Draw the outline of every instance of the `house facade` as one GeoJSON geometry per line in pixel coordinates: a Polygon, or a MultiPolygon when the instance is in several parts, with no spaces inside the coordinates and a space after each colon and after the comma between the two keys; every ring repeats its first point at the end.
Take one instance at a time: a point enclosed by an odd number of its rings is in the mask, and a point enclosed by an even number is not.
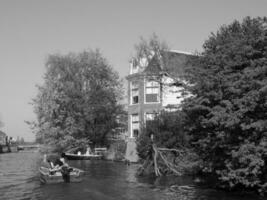
{"type": "Polygon", "coordinates": [[[130,63],[130,73],[126,78],[128,82],[128,141],[126,155],[126,159],[132,161],[138,159],[135,150],[135,139],[141,134],[142,126],[144,126],[148,120],[153,120],[160,111],[164,109],[170,111],[179,109],[179,105],[186,96],[183,95],[183,87],[178,85],[177,82],[182,81],[181,76],[184,72],[184,69],[188,63],[189,58],[194,55],[188,53],[175,51],[167,51],[162,53],[160,58],[157,56],[153,56],[149,63],[143,62],[138,62],[134,61],[130,63]],[[128,147],[128,146],[132,148],[130,153],[128,147]]]}

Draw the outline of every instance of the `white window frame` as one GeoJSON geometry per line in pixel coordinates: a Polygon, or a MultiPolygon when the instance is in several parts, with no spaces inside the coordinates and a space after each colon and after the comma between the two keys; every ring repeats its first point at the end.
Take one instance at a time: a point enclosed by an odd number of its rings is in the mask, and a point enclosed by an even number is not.
{"type": "Polygon", "coordinates": [[[140,93],[139,88],[138,81],[131,81],[130,84],[130,103],[131,105],[135,105],[139,104],[140,100],[140,93]],[[138,103],[133,103],[133,91],[132,93],[133,89],[133,82],[136,82],[137,83],[137,87],[138,99],[138,103]]]}
{"type": "Polygon", "coordinates": [[[136,115],[138,117],[138,121],[134,121],[137,122],[139,126],[138,128],[139,134],[140,132],[140,115],[138,114],[131,114],[130,117],[130,138],[136,138],[134,137],[133,128],[133,115],[136,115]]]}
{"type": "MultiPolygon", "coordinates": [[[[156,102],[147,102],[146,99],[146,93],[147,95],[146,91],[147,87],[147,83],[150,82],[149,80],[149,78],[145,78],[144,81],[144,103],[147,104],[156,104],[160,103],[160,97],[161,93],[160,88],[160,83],[156,81],[154,81],[152,79],[151,83],[153,81],[153,82],[157,82],[158,84],[158,101],[156,102]]],[[[151,88],[157,88],[155,87],[148,87],[151,88]]]]}

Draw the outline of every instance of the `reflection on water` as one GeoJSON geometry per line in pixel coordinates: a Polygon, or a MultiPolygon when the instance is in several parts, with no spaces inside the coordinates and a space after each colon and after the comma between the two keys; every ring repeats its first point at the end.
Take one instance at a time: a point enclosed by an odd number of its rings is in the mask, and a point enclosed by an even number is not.
{"type": "Polygon", "coordinates": [[[21,153],[0,154],[0,200],[77,200],[75,199],[84,200],[145,200],[151,199],[156,200],[175,200],[173,199],[185,200],[247,200],[251,199],[256,200],[261,198],[254,196],[245,196],[218,191],[193,185],[192,179],[187,177],[173,179],[166,177],[158,179],[150,178],[136,178],[135,174],[137,166],[133,165],[128,166],[121,163],[102,161],[69,161],[72,166],[82,169],[86,171],[84,182],[71,184],[66,183],[47,185],[40,185],[39,178],[38,169],[41,157],[38,153],[20,152],[21,153]]]}

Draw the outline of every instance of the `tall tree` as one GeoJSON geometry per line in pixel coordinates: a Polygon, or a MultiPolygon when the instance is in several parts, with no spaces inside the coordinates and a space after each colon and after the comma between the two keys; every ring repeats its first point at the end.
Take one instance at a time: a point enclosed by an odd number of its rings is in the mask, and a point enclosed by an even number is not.
{"type": "Polygon", "coordinates": [[[204,52],[197,58],[193,62],[195,67],[190,68],[188,72],[190,80],[194,83],[190,89],[194,96],[185,104],[184,109],[190,120],[188,131],[192,136],[192,141],[205,163],[203,170],[209,172],[216,174],[224,187],[231,188],[240,186],[250,188],[256,188],[266,191],[267,185],[267,18],[251,18],[247,17],[241,22],[235,21],[231,24],[227,26],[222,26],[216,34],[212,33],[208,40],[204,43],[204,52]]]}
{"type": "Polygon", "coordinates": [[[35,112],[37,116],[37,122],[35,123],[37,142],[38,140],[57,147],[57,151],[79,145],[86,145],[89,141],[94,145],[103,145],[107,143],[106,136],[111,130],[117,126],[116,120],[116,116],[121,113],[121,107],[118,103],[122,95],[122,86],[118,75],[103,57],[98,50],[94,51],[87,51],[77,54],[71,53],[67,55],[49,55],[46,65],[46,72],[44,78],[44,84],[38,87],[39,92],[33,103],[35,112]]]}
{"type": "Polygon", "coordinates": [[[162,55],[163,52],[168,50],[169,48],[167,44],[167,43],[162,40],[160,40],[158,36],[154,33],[148,38],[150,39],[145,39],[144,37],[140,37],[140,42],[135,45],[135,49],[134,60],[135,64],[137,64],[141,67],[146,67],[148,63],[152,60],[153,57],[157,57],[158,61],[162,55]]]}

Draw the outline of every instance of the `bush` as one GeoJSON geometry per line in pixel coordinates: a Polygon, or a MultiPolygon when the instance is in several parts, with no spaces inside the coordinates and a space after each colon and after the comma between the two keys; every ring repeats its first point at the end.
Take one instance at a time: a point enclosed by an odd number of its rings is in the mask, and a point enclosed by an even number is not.
{"type": "Polygon", "coordinates": [[[143,163],[142,170],[139,171],[139,174],[149,174],[154,173],[154,150],[152,145],[156,146],[160,152],[160,156],[158,156],[157,163],[159,169],[161,174],[172,174],[175,172],[169,168],[171,167],[165,164],[166,160],[178,173],[183,175],[188,174],[194,174],[199,171],[200,161],[198,155],[190,147],[188,143],[189,139],[184,131],[185,116],[182,111],[172,112],[163,112],[154,120],[146,123],[146,125],[137,141],[137,152],[143,163]],[[160,148],[164,148],[168,149],[167,151],[163,150],[160,150],[160,148]],[[168,151],[171,149],[176,149],[174,150],[168,151]],[[164,156],[165,162],[163,159],[164,156]]]}

